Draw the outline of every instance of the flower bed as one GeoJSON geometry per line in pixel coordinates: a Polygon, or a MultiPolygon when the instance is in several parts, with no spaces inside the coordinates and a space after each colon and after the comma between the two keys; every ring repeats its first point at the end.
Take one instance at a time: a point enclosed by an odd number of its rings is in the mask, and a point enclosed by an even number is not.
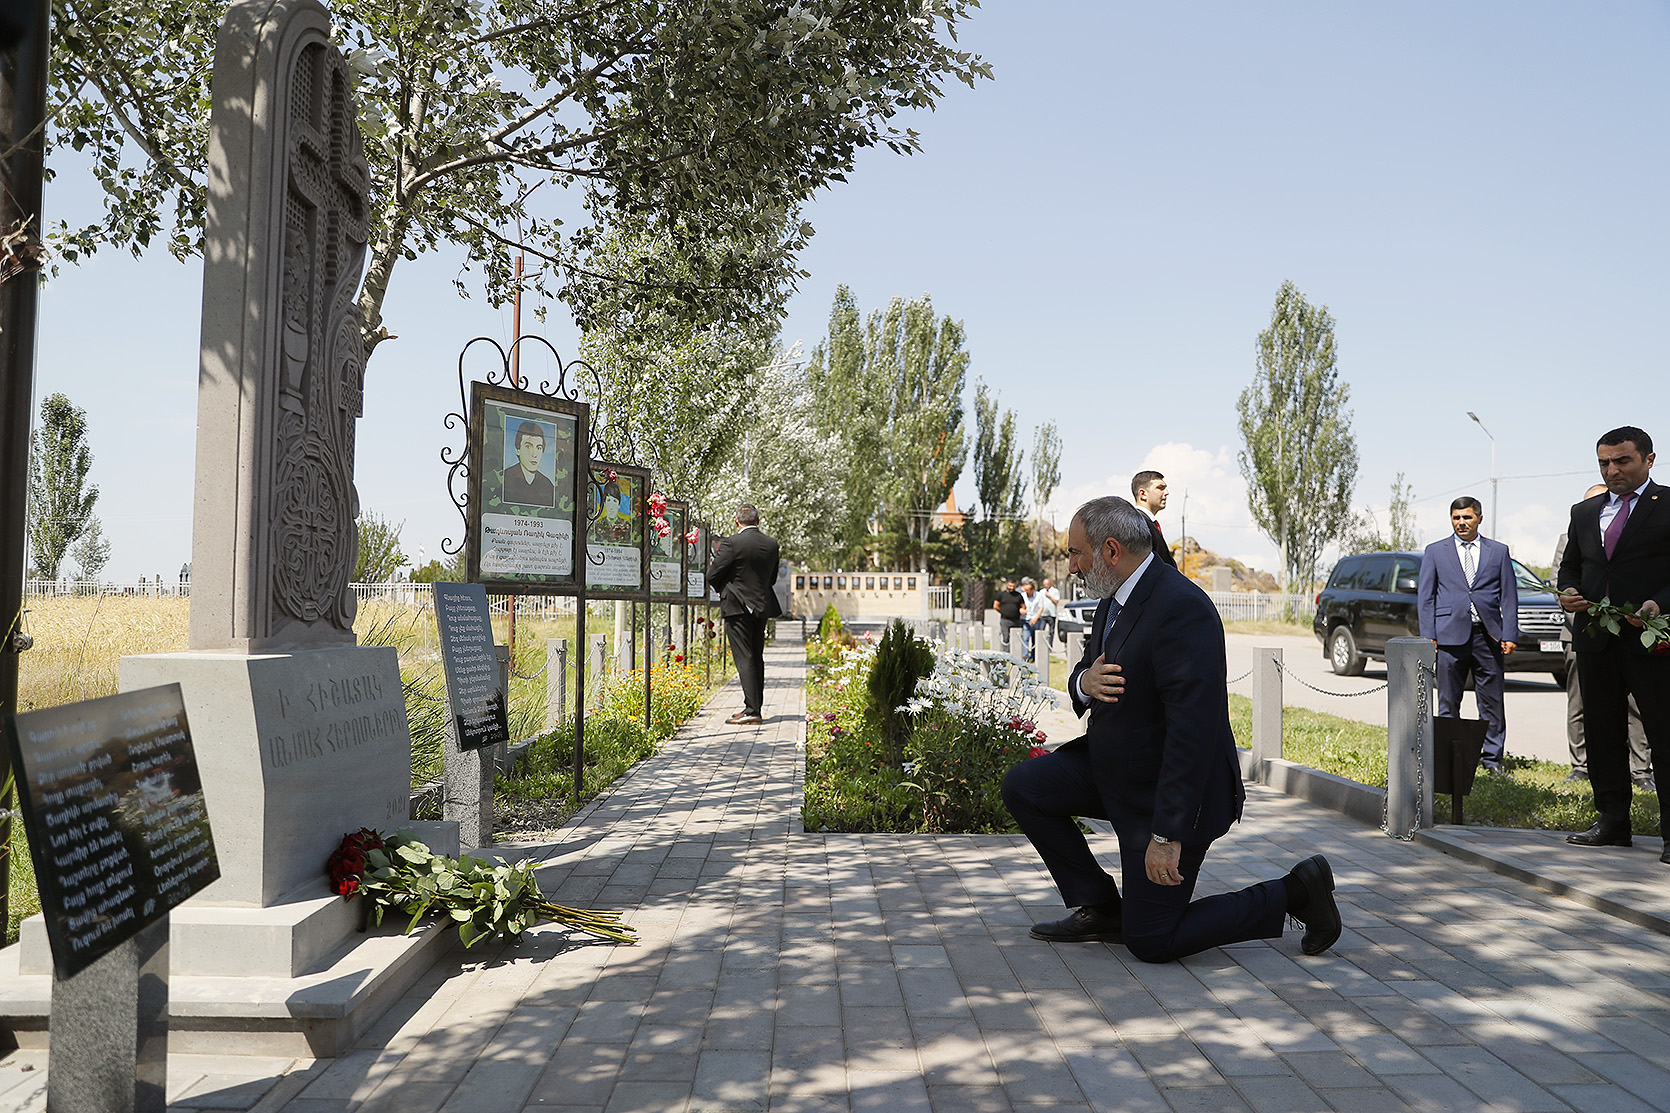
{"type": "Polygon", "coordinates": [[[932,646],[932,671],[916,683],[914,693],[899,707],[878,707],[871,693],[881,649],[869,639],[847,647],[834,640],[814,642],[808,649],[808,708],[804,822],[806,831],[961,833],[1013,832],[1015,827],[999,796],[1002,778],[1011,766],[1041,752],[1046,739],[1033,720],[1038,710],[1055,699],[1030,666],[997,652],[967,652],[938,644],[932,646]],[[893,764],[885,735],[890,711],[903,715],[908,725],[897,764],[893,764]]]}

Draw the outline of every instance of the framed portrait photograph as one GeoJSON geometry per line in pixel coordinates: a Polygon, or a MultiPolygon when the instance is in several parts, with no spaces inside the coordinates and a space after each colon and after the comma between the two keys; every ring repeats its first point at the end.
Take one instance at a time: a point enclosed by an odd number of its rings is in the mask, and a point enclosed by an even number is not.
{"type": "Polygon", "coordinates": [[[651,475],[647,468],[604,461],[590,461],[586,498],[585,559],[587,595],[602,598],[643,599],[649,595],[648,499],[651,475]]]}
{"type": "Polygon", "coordinates": [[[544,397],[475,381],[472,385],[468,453],[469,489],[466,567],[468,580],[505,592],[569,594],[577,587],[582,538],[576,522],[582,501],[581,470],[577,463],[588,456],[589,407],[584,403],[544,397]]]}
{"type": "Polygon", "coordinates": [[[686,574],[685,603],[702,604],[708,602],[705,575],[707,564],[709,525],[706,521],[692,519],[688,521],[685,534],[686,546],[686,574]]]}
{"type": "Polygon", "coordinates": [[[664,529],[655,525],[652,506],[650,537],[650,570],[651,594],[654,599],[665,601],[682,600],[685,592],[686,574],[686,556],[689,546],[685,539],[688,528],[689,508],[686,502],[667,499],[662,518],[664,529]]]}

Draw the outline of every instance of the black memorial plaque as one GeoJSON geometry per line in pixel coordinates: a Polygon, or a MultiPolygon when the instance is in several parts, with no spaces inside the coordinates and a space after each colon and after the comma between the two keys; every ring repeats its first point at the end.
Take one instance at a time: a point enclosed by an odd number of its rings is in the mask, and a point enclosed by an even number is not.
{"type": "Polygon", "coordinates": [[[481,584],[434,583],[434,600],[450,707],[460,750],[471,750],[510,741],[505,693],[501,690],[486,591],[481,584]]]}
{"type": "Polygon", "coordinates": [[[6,729],[55,968],[66,978],[156,921],[221,876],[179,684],[172,684],[7,717],[6,729]]]}

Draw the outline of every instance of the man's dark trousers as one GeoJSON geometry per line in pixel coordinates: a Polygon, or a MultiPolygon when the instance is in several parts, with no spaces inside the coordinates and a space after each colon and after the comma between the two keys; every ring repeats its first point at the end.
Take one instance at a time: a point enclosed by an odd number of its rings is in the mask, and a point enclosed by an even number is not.
{"type": "Polygon", "coordinates": [[[763,615],[746,614],[724,617],[727,640],[738,671],[738,680],[743,694],[745,714],[755,716],[762,715],[764,678],[763,654],[767,619],[763,615]]]}
{"type": "Polygon", "coordinates": [[[1486,733],[1480,761],[1485,769],[1502,769],[1505,748],[1505,678],[1501,644],[1489,636],[1481,624],[1473,623],[1469,642],[1462,645],[1437,645],[1438,715],[1445,717],[1456,717],[1469,673],[1473,676],[1479,717],[1486,723],[1486,733]]]}
{"type": "MultiPolygon", "coordinates": [[[[1650,748],[1655,772],[1670,769],[1670,657],[1635,653],[1613,638],[1604,648],[1575,654],[1584,698],[1583,712],[1585,737],[1589,740],[1626,738],[1628,729],[1628,695],[1634,693],[1650,748]]],[[[1606,819],[1629,823],[1632,788],[1628,768],[1628,747],[1621,745],[1597,745],[1589,741],[1587,757],[1596,810],[1606,819]]],[[[1661,789],[1660,806],[1662,830],[1670,830],[1670,807],[1661,789]]]]}
{"type": "Polygon", "coordinates": [[[1179,868],[1184,878],[1182,885],[1161,886],[1148,879],[1145,864],[1151,824],[1116,830],[1121,860],[1121,879],[1117,886],[1097,861],[1074,817],[1108,818],[1092,772],[1088,747],[1071,743],[1047,755],[1028,759],[1011,769],[1002,785],[1005,804],[1044,862],[1067,906],[1117,905],[1126,946],[1143,961],[1164,962],[1242,940],[1279,938],[1288,906],[1284,885],[1279,878],[1191,902],[1195,883],[1211,842],[1184,844],[1179,868]]]}

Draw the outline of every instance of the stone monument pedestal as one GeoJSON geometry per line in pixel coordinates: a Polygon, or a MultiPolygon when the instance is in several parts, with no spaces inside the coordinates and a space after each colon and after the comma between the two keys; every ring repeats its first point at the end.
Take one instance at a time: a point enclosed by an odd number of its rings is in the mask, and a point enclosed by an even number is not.
{"type": "MultiPolygon", "coordinates": [[[[344,835],[363,826],[412,831],[440,854],[459,855],[457,824],[410,822],[410,741],[396,651],[388,647],[340,647],[267,654],[200,652],[126,657],[120,665],[123,691],[176,682],[181,684],[222,878],[174,910],[170,918],[169,1028],[174,1049],[331,1056],[345,1049],[428,966],[449,935],[449,924],[437,923],[410,938],[398,934],[404,923],[389,923],[373,935],[359,933],[366,905],[330,893],[324,865],[344,835]]],[[[53,967],[43,920],[38,915],[23,922],[19,946],[0,952],[1,993],[0,1012],[22,1046],[43,1040],[53,967]]]]}

